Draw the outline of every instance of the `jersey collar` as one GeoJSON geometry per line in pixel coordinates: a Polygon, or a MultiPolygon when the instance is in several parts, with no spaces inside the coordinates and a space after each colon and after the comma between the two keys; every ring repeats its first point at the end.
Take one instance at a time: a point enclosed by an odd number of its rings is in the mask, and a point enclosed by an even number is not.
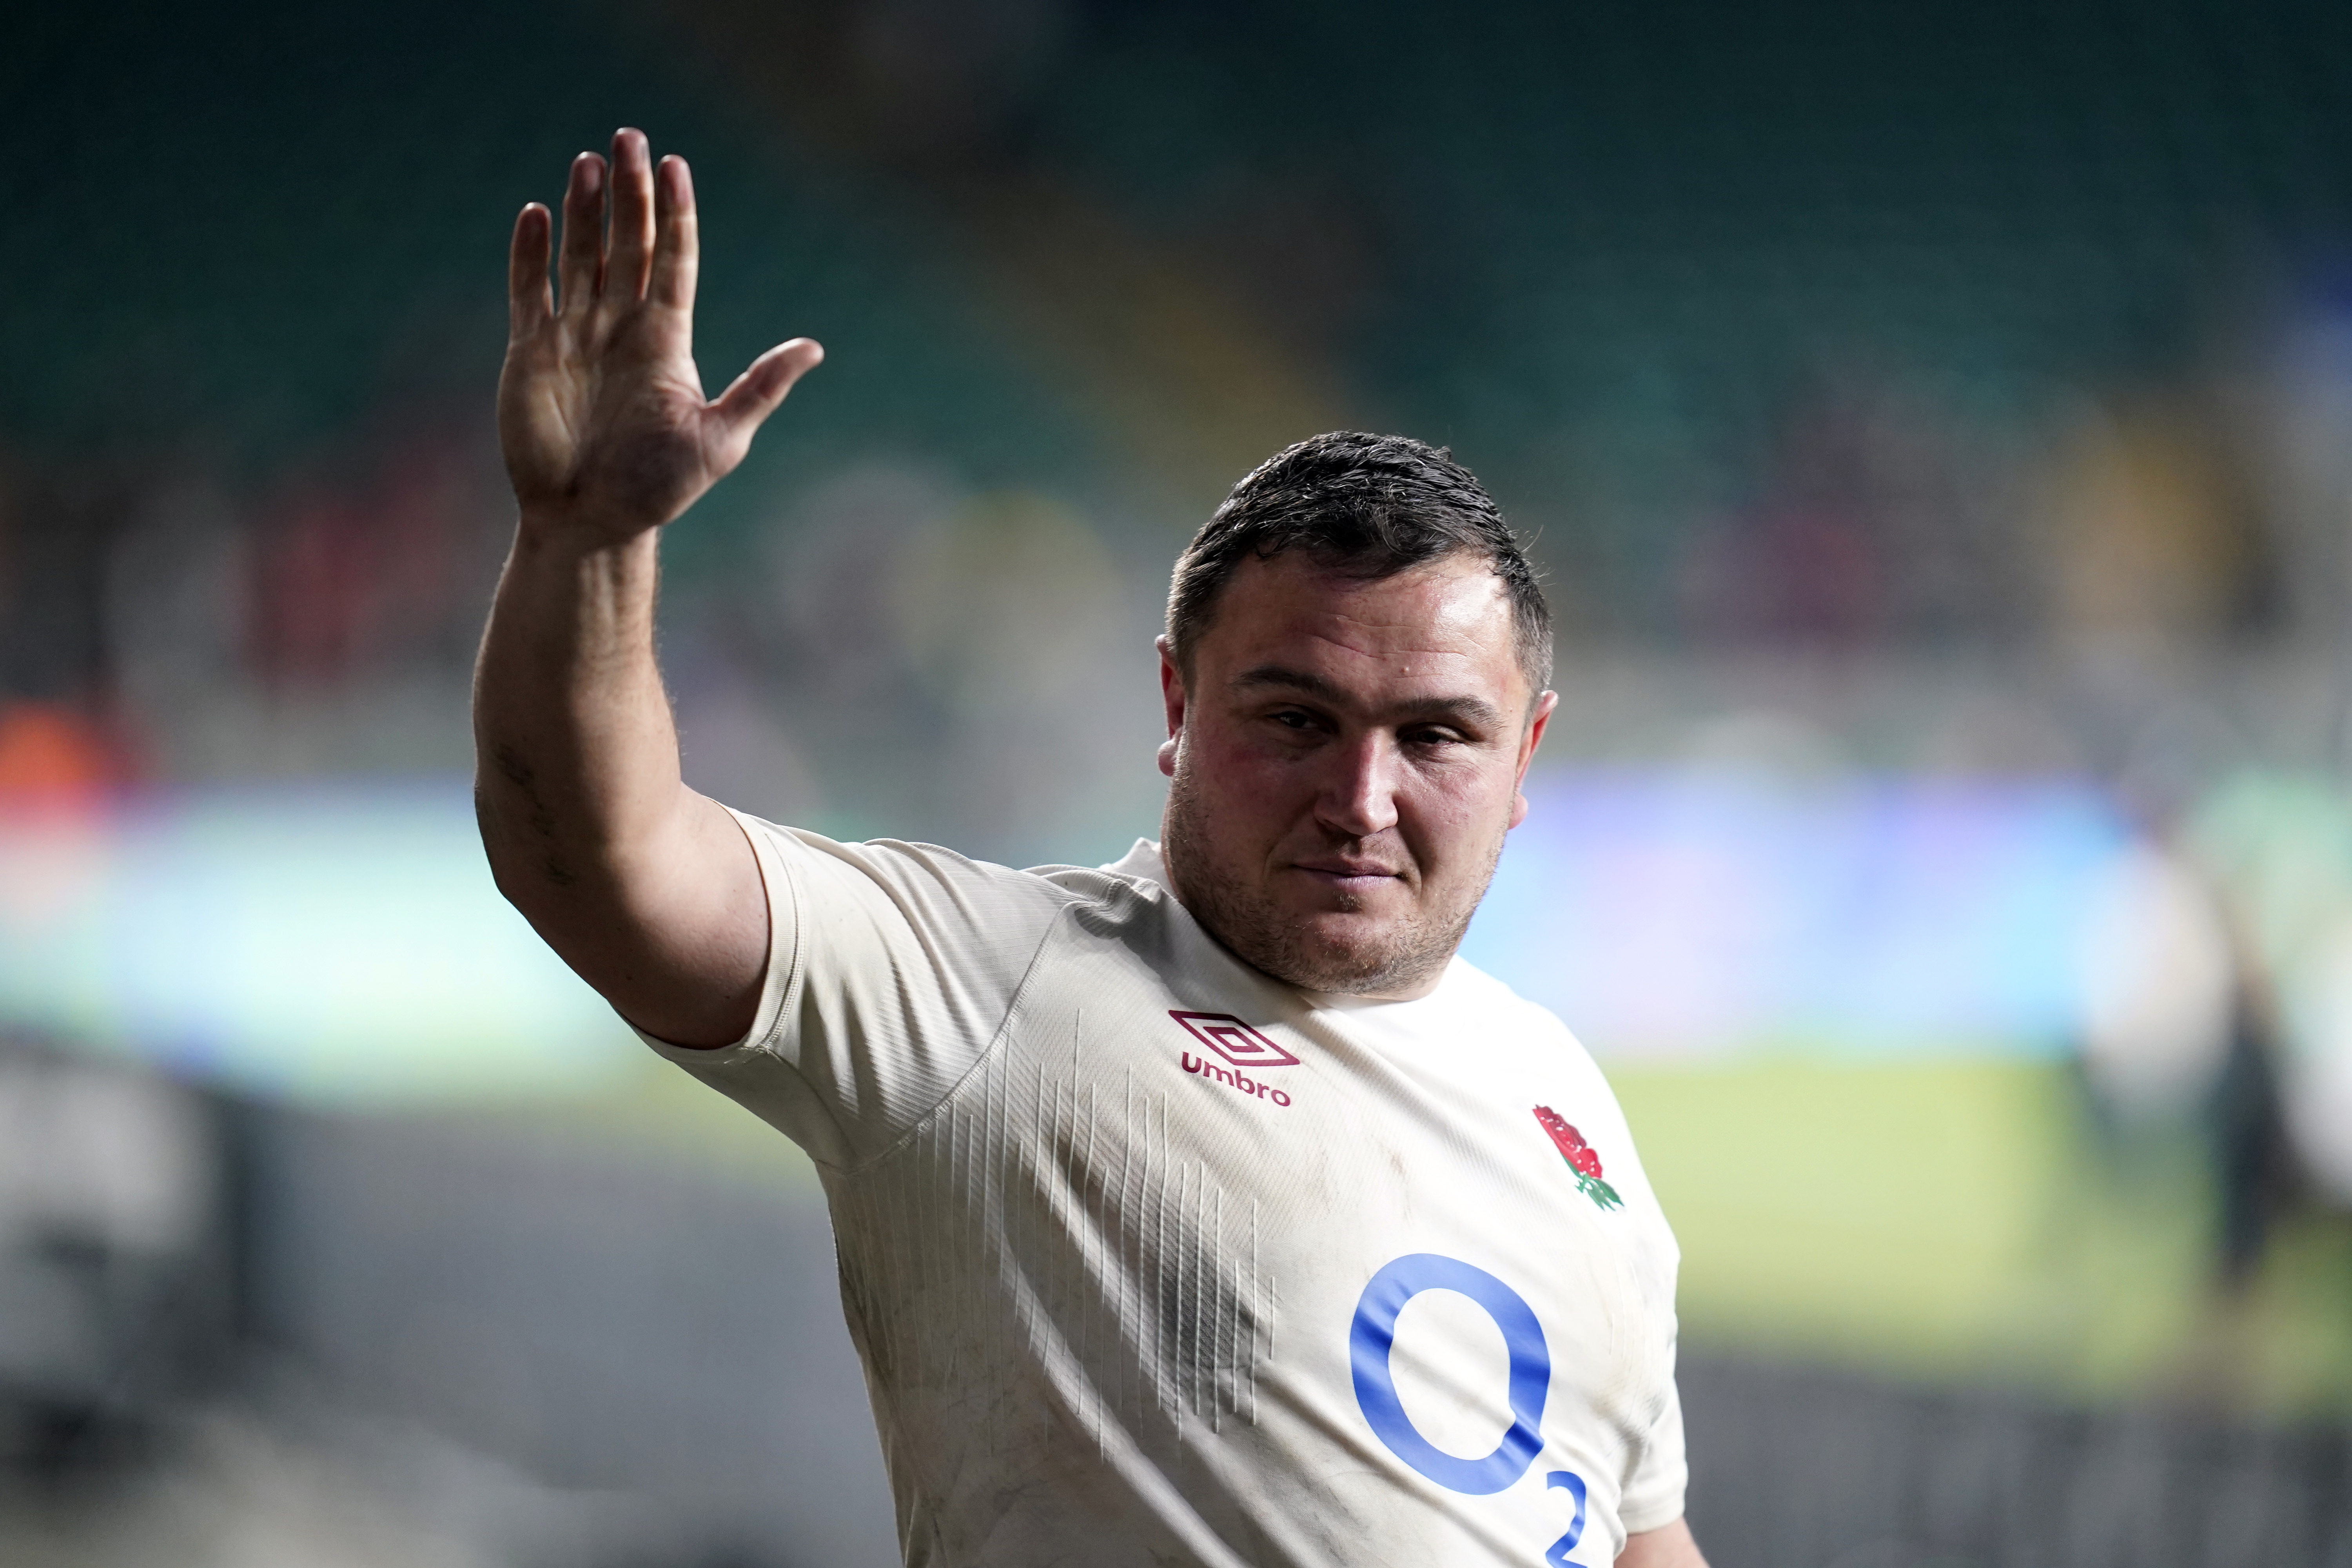
{"type": "Polygon", "coordinates": [[[1118,859],[1097,868],[1108,873],[1151,882],[1173,893],[1159,843],[1139,837],[1129,850],[1118,859]]]}

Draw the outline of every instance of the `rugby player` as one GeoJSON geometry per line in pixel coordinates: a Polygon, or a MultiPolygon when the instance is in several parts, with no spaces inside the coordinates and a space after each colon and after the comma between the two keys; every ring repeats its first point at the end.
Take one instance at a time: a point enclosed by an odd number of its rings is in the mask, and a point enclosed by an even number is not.
{"type": "Polygon", "coordinates": [[[520,518],[480,654],[476,696],[480,827],[499,885],[550,944],[660,1052],[800,1142],[820,1171],[835,1226],[845,1314],[865,1365],[909,1564],[1129,1565],[1606,1564],[1705,1568],[1683,1519],[1685,1468],[1674,1372],[1675,1247],[1605,1079],[1560,1022],[1454,956],[1508,831],[1528,811],[1519,786],[1551,712],[1549,617],[1535,576],[1489,498],[1445,453],[1401,437],[1335,433],[1290,447],[1244,479],[1177,562],[1160,669],[1170,791],[1160,837],[1104,868],[1006,869],[919,843],[842,843],[736,813],[685,786],[653,641],[658,533],[725,474],[822,350],[804,338],[781,343],[708,402],[689,350],[698,245],[688,169],[630,130],[572,164],[561,228],[534,203],[515,226],[499,425],[520,518]]]}

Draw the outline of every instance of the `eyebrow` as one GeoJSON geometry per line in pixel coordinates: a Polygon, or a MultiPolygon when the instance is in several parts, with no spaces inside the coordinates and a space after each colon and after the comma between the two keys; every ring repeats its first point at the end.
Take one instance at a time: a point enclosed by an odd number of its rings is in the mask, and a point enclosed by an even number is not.
{"type": "MultiPolygon", "coordinates": [[[[1352,706],[1354,699],[1333,683],[1311,672],[1274,665],[1263,665],[1241,673],[1230,684],[1238,690],[1261,686],[1294,690],[1338,707],[1352,706]]],[[[1498,724],[1502,713],[1494,704],[1474,695],[1430,697],[1403,703],[1402,712],[1412,717],[1453,717],[1474,725],[1490,727],[1498,724]]]]}

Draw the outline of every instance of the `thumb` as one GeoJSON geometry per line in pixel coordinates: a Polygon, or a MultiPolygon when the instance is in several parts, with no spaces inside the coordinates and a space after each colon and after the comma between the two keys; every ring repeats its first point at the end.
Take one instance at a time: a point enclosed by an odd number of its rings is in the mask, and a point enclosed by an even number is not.
{"type": "Polygon", "coordinates": [[[769,350],[758,358],[709,405],[709,412],[720,422],[731,440],[743,443],[779,405],[797,381],[824,359],[824,349],[813,340],[798,337],[769,350]]]}

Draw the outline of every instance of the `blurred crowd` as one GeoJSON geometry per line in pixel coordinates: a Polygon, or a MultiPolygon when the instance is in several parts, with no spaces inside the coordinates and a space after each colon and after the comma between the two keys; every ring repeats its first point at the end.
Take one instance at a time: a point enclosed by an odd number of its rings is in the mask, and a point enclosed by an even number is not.
{"type": "Polygon", "coordinates": [[[772,341],[805,331],[830,351],[746,464],[667,543],[662,647],[691,783],[742,808],[837,835],[921,837],[1013,863],[1108,859],[1157,823],[1153,637],[1173,553],[1234,479],[1285,443],[1328,427],[1393,428],[1452,446],[1531,536],[1560,621],[1559,711],[1476,956],[1559,1010],[1616,1074],[1685,1244],[1695,1436],[1705,1542],[1725,1565],[2137,1561],[2140,1502],[2218,1463],[2254,1527],[2168,1543],[2196,1562],[2351,1563],[2352,1224],[2352,23],[2310,0],[1908,6],[1228,5],[1191,0],[697,0],[654,14],[589,0],[187,11],[128,0],[0,21],[0,85],[24,135],[0,182],[20,265],[0,314],[0,1559],[68,1564],[194,1560],[158,1543],[203,1536],[219,1562],[716,1563],[885,1561],[888,1536],[805,1173],[781,1152],[735,1168],[721,1126],[621,1067],[560,972],[519,981],[465,827],[469,661],[511,519],[489,418],[506,224],[621,122],[693,159],[705,214],[700,359],[714,385],[772,341]],[[1886,1327],[1974,1237],[2004,1285],[1939,1327],[1886,1327]],[[135,1450],[133,1490],[85,1509],[50,1482],[135,1450]],[[1759,1150],[1826,1173],[1802,1194],[1757,1195],[1759,1150]],[[767,1332],[781,1349],[736,1380],[709,1348],[767,1332]],[[1909,1106],[1951,1134],[1873,1142],[1909,1106]],[[2048,1453],[2042,1486],[1988,1454],[2048,1453]],[[1780,1409],[1822,1442],[1769,1441],[1780,1409]]]}

